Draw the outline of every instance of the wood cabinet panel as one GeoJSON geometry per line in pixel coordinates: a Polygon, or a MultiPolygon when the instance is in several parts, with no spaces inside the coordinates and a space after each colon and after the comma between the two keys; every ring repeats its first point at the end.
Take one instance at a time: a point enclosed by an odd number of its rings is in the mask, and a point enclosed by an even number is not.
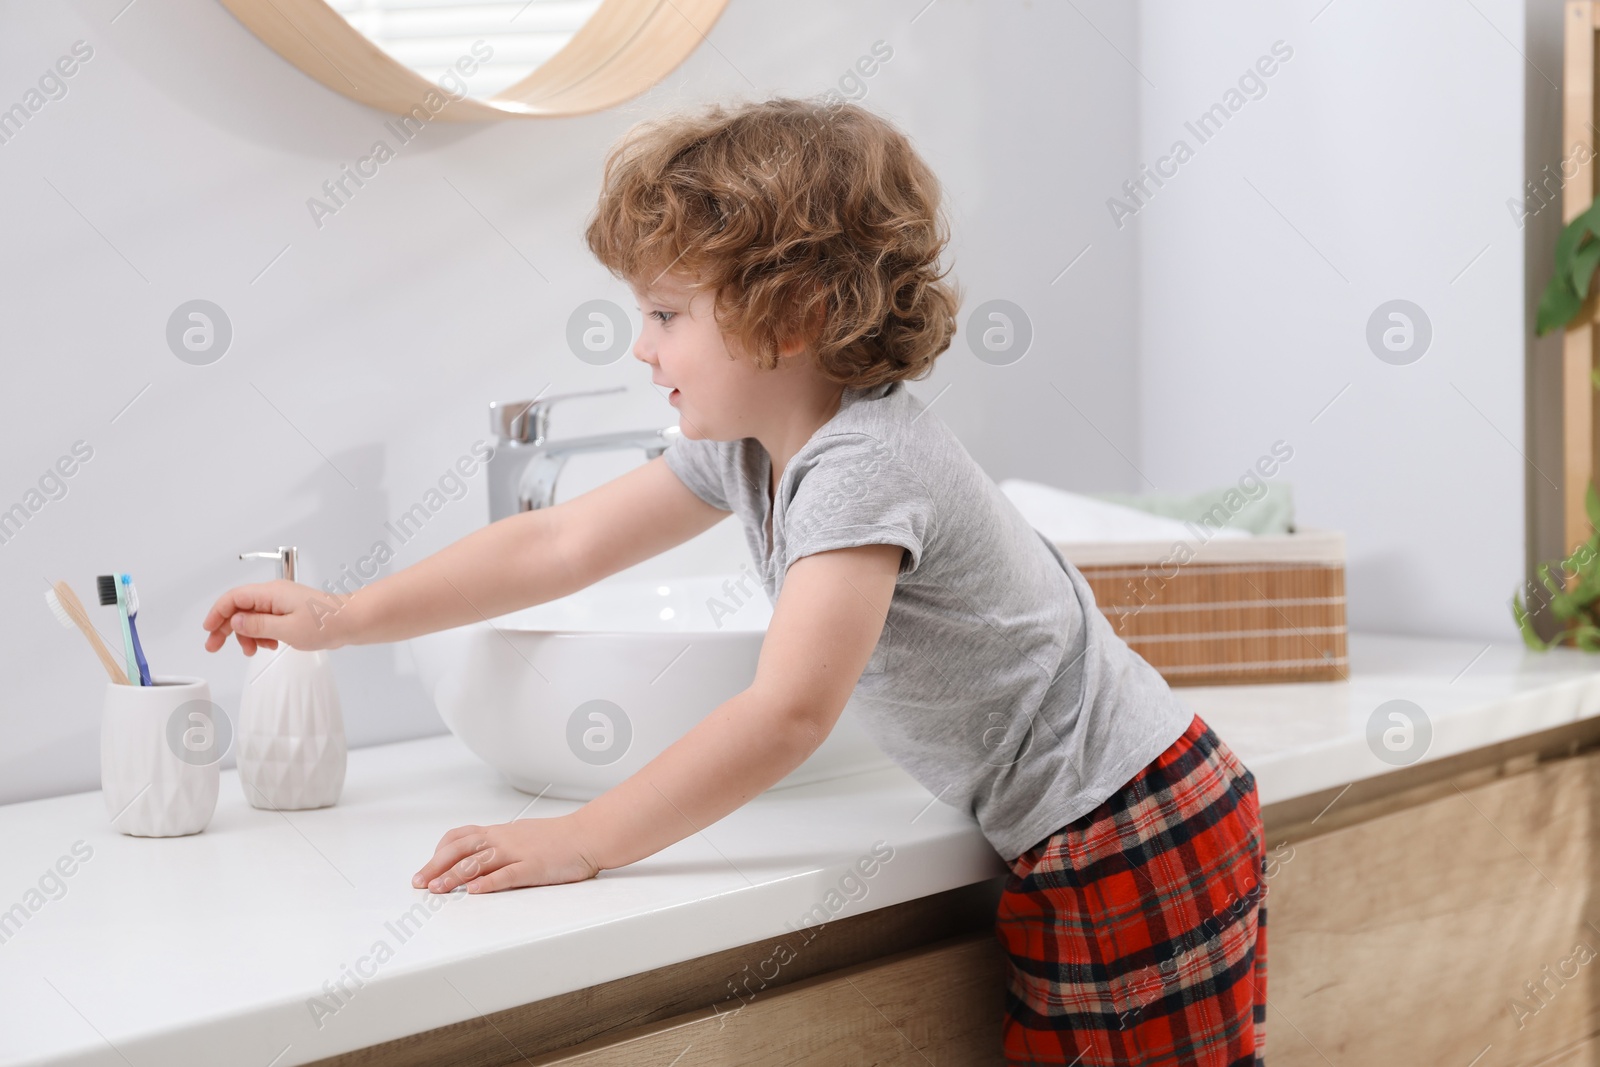
{"type": "MultiPolygon", "coordinates": [[[[1597,806],[1600,802],[1600,756],[1523,764],[1525,770],[1473,785],[1432,783],[1427,801],[1408,805],[1398,798],[1388,813],[1277,847],[1267,892],[1269,949],[1268,1062],[1275,1067],[1391,1067],[1442,1064],[1483,1067],[1560,1063],[1567,1067],[1595,1063],[1591,1038],[1600,1028],[1600,929],[1593,903],[1597,806]]],[[[1280,842],[1269,824],[1269,846],[1280,842]]]]}
{"type": "Polygon", "coordinates": [[[728,1014],[705,1012],[637,1033],[628,1039],[529,1061],[530,1067],[629,1067],[649,1063],[688,1067],[937,1067],[987,1067],[1000,1064],[1000,1026],[1003,1009],[1003,959],[997,938],[991,932],[966,936],[788,986],[769,995],[759,993],[728,1014]]]}
{"type": "MultiPolygon", "coordinates": [[[[670,1019],[676,1025],[737,1007],[735,988],[754,988],[758,1000],[769,1001],[793,984],[966,934],[981,934],[991,938],[1001,882],[999,878],[840,919],[809,929],[810,941],[800,941],[788,934],[501,1011],[317,1061],[312,1067],[495,1067],[504,1064],[524,1064],[542,1055],[591,1046],[582,1043],[626,1040],[670,1019]],[[782,945],[792,953],[764,990],[748,977],[779,953],[782,945]]],[[[456,996],[447,986],[441,985],[440,996],[456,996]]]]}

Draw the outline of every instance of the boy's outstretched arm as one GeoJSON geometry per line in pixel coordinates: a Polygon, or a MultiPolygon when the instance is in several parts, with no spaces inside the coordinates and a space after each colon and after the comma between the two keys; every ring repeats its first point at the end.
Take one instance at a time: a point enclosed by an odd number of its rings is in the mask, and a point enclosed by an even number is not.
{"type": "Polygon", "coordinates": [[[453,829],[443,837],[433,858],[415,876],[412,884],[445,893],[464,883],[470,892],[577,881],[645,857],[719,820],[778,781],[804,761],[831,731],[873,651],[883,627],[905,549],[897,545],[868,545],[811,554],[791,564],[766,634],[753,685],[725,702],[631,777],[569,815],[453,829]]]}
{"type": "Polygon", "coordinates": [[[699,499],[658,457],[586,493],[552,507],[512,515],[477,530],[416,563],[341,597],[287,580],[239,586],[220,596],[203,621],[207,651],[218,651],[231,633],[248,656],[282,641],[302,650],[400,640],[489,618],[566,595],[694,537],[730,514],[699,499]]]}

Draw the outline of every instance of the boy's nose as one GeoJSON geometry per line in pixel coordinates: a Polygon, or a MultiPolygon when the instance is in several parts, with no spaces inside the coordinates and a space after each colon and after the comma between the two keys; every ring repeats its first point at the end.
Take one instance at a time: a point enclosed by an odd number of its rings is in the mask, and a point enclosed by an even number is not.
{"type": "Polygon", "coordinates": [[[655,361],[653,353],[647,346],[644,335],[642,331],[632,348],[635,358],[654,367],[655,361]]]}

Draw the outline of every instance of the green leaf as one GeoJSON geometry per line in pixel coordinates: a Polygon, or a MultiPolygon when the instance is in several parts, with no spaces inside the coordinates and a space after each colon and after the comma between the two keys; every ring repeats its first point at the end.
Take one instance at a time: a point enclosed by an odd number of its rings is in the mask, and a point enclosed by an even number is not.
{"type": "Polygon", "coordinates": [[[1576,580],[1569,592],[1575,599],[1587,604],[1592,604],[1600,593],[1600,570],[1588,562],[1578,565],[1576,572],[1576,580]]]}
{"type": "Polygon", "coordinates": [[[1579,574],[1571,589],[1564,589],[1551,595],[1549,602],[1552,613],[1561,620],[1571,620],[1585,616],[1597,598],[1600,588],[1593,574],[1579,574]]]}
{"type": "Polygon", "coordinates": [[[1600,240],[1590,239],[1572,258],[1572,273],[1569,284],[1575,293],[1587,294],[1597,265],[1600,265],[1600,240]]]}
{"type": "Polygon", "coordinates": [[[1595,261],[1590,258],[1600,254],[1594,251],[1595,237],[1600,235],[1600,198],[1566,225],[1559,236],[1554,253],[1554,271],[1541,297],[1536,320],[1536,333],[1541,336],[1554,329],[1567,325],[1580,310],[1595,268],[1595,261]]]}
{"type": "MultiPolygon", "coordinates": [[[[1576,576],[1571,587],[1565,591],[1569,600],[1592,615],[1594,606],[1600,599],[1600,566],[1594,545],[1596,540],[1592,538],[1577,549],[1563,564],[1564,573],[1576,576]]],[[[1589,503],[1594,504],[1592,489],[1589,503]]]]}
{"type": "MultiPolygon", "coordinates": [[[[1561,644],[1572,643],[1585,652],[1600,653],[1600,486],[1590,483],[1585,492],[1585,512],[1593,534],[1562,560],[1541,563],[1535,569],[1536,577],[1548,592],[1548,608],[1553,617],[1564,622],[1563,630],[1548,642],[1542,641],[1533,628],[1531,614],[1520,593],[1513,598],[1512,610],[1524,643],[1534,650],[1546,650],[1561,644]],[[1557,565],[1561,568],[1559,578],[1552,571],[1557,565]]],[[[1600,255],[1594,261],[1600,265],[1600,255]]]]}
{"type": "Polygon", "coordinates": [[[1539,565],[1536,571],[1540,581],[1552,595],[1561,594],[1565,589],[1550,576],[1551,563],[1547,562],[1539,565]]]}
{"type": "Polygon", "coordinates": [[[1591,652],[1600,651],[1600,642],[1596,642],[1600,637],[1600,628],[1592,624],[1585,624],[1578,627],[1574,632],[1575,643],[1582,651],[1591,652]]]}
{"type": "Polygon", "coordinates": [[[1566,278],[1559,271],[1548,283],[1539,303],[1536,319],[1536,335],[1542,336],[1549,332],[1566,326],[1581,310],[1583,299],[1571,287],[1566,278]]]}
{"type": "Polygon", "coordinates": [[[1540,639],[1533,627],[1530,615],[1522,605],[1520,595],[1515,595],[1512,601],[1513,614],[1524,642],[1530,649],[1537,651],[1547,651],[1554,643],[1547,644],[1540,639]]]}
{"type": "Polygon", "coordinates": [[[1554,252],[1554,257],[1558,270],[1569,263],[1585,234],[1592,232],[1593,216],[1595,204],[1600,204],[1600,200],[1596,200],[1590,207],[1566,224],[1559,236],[1554,252]]]}

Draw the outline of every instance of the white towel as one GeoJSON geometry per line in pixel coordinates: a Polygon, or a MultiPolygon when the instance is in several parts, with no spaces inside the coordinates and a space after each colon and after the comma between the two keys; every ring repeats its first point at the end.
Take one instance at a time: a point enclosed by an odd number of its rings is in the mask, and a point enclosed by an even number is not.
{"type": "MultiPolygon", "coordinates": [[[[1053,542],[1066,543],[1108,541],[1195,541],[1195,533],[1183,522],[1136,509],[1092,498],[1039,483],[1007,478],[997,486],[1015,505],[1027,521],[1053,542]]],[[[1249,531],[1226,527],[1209,531],[1213,538],[1250,538],[1249,531]]]]}

